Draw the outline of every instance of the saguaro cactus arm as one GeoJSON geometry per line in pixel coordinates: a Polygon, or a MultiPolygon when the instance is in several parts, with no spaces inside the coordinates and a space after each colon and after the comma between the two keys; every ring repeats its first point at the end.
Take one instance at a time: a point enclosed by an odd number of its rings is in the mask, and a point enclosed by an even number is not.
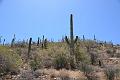
{"type": "Polygon", "coordinates": [[[68,39],[66,35],[65,37],[65,41],[66,39],[67,44],[70,44],[68,39]]]}
{"type": "Polygon", "coordinates": [[[74,43],[76,43],[78,39],[78,36],[76,36],[74,43]]]}

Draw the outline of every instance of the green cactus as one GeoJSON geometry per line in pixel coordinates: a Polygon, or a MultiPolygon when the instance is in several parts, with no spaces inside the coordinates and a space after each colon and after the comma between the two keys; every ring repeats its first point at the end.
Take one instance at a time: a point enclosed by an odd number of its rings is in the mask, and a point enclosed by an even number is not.
{"type": "Polygon", "coordinates": [[[47,49],[47,39],[45,39],[44,44],[44,48],[47,49]]]}
{"type": "Polygon", "coordinates": [[[38,36],[37,46],[39,46],[40,42],[40,38],[38,36]]]}
{"type": "Polygon", "coordinates": [[[83,34],[83,41],[85,41],[85,36],[83,34]]]}
{"type": "Polygon", "coordinates": [[[43,50],[44,46],[44,36],[43,34],[42,42],[42,46],[41,46],[43,50]]]}
{"type": "Polygon", "coordinates": [[[94,41],[96,41],[96,36],[94,34],[94,41]]]}
{"type": "Polygon", "coordinates": [[[3,47],[5,44],[5,38],[3,41],[3,47]]]}
{"type": "Polygon", "coordinates": [[[11,42],[11,47],[13,47],[15,42],[16,36],[15,38],[15,33],[14,36],[11,42]]]}
{"type": "MultiPolygon", "coordinates": [[[[65,38],[65,39],[70,48],[70,58],[73,59],[75,64],[76,64],[76,58],[74,57],[76,57],[74,52],[74,48],[76,41],[77,43],[78,37],[77,35],[75,39],[74,40],[73,31],[73,17],[71,13],[70,18],[70,41],[66,35],[65,38]]],[[[69,67],[70,67],[70,66],[69,65],[69,67]]]]}
{"type": "Polygon", "coordinates": [[[44,36],[43,34],[42,42],[44,42],[44,36]]]}
{"type": "Polygon", "coordinates": [[[47,49],[47,39],[44,38],[44,34],[43,36],[42,43],[42,49],[47,49]]]}
{"type": "Polygon", "coordinates": [[[29,58],[31,49],[31,45],[32,39],[31,37],[29,41],[28,52],[28,60],[29,58]]]}

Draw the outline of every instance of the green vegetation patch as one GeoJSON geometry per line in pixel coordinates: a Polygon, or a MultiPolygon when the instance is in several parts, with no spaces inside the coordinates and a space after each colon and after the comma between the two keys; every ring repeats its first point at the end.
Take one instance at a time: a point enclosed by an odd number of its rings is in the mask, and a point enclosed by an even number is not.
{"type": "Polygon", "coordinates": [[[21,64],[22,64],[22,60],[21,60],[20,56],[11,49],[8,48],[10,47],[0,46],[0,75],[2,75],[8,72],[14,72],[18,71],[21,64]]]}

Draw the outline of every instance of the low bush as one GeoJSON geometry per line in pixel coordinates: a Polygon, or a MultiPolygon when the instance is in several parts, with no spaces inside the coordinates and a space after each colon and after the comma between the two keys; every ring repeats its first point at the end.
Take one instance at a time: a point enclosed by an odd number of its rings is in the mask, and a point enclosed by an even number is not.
{"type": "Polygon", "coordinates": [[[120,72],[119,74],[120,70],[118,68],[111,66],[107,66],[105,69],[105,74],[107,78],[107,80],[114,80],[115,78],[116,77],[120,74],[120,72]]]}
{"type": "Polygon", "coordinates": [[[21,66],[22,62],[22,61],[19,55],[12,50],[7,47],[0,46],[0,75],[2,75],[8,72],[15,72],[19,71],[19,67],[21,66]]]}
{"type": "Polygon", "coordinates": [[[67,68],[68,62],[67,58],[66,58],[65,54],[57,54],[55,59],[54,60],[54,67],[57,69],[67,68]]]}
{"type": "Polygon", "coordinates": [[[30,61],[30,65],[31,69],[35,71],[36,70],[40,68],[41,68],[42,63],[40,57],[39,59],[37,55],[36,57],[33,57],[35,58],[30,61]]]}

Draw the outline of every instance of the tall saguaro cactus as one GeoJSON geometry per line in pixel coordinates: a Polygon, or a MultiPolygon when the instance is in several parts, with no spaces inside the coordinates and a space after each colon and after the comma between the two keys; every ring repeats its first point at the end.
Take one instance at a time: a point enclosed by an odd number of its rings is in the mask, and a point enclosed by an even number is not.
{"type": "Polygon", "coordinates": [[[28,52],[28,57],[29,59],[31,49],[31,45],[32,39],[31,37],[29,41],[28,52]]]}
{"type": "Polygon", "coordinates": [[[75,64],[76,64],[76,57],[74,51],[74,46],[78,39],[78,37],[77,35],[75,39],[74,40],[73,27],[73,15],[71,13],[70,18],[70,41],[66,35],[65,38],[65,39],[70,48],[70,58],[73,59],[75,64]]]}

